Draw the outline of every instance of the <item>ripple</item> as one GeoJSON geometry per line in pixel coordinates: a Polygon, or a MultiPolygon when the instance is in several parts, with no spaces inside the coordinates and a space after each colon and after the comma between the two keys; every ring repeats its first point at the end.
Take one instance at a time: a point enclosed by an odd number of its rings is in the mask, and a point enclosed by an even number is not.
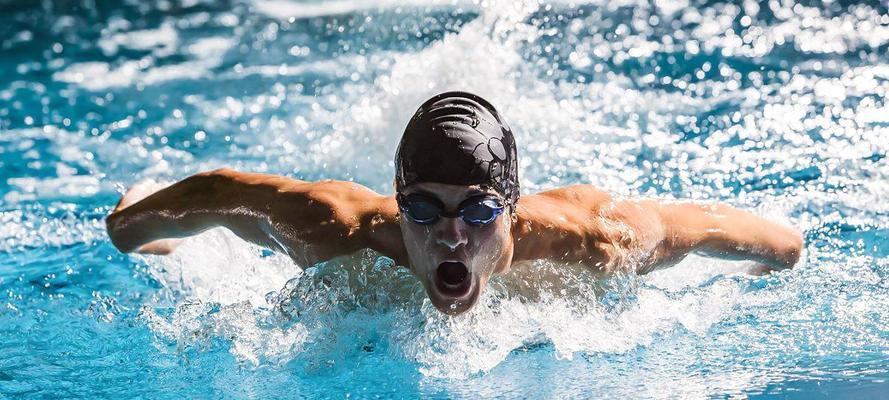
{"type": "MultiPolygon", "coordinates": [[[[884,4],[828,2],[556,1],[387,1],[370,5],[346,0],[329,3],[259,0],[246,2],[112,3],[101,8],[16,3],[0,28],[0,182],[0,349],[0,394],[63,397],[143,393],[147,397],[269,397],[292,396],[519,397],[686,397],[776,395],[823,390],[852,396],[885,386],[889,290],[887,119],[889,15],[884,4]],[[410,273],[369,252],[312,266],[295,264],[216,229],[190,239],[170,258],[119,255],[104,238],[103,217],[123,188],[142,178],[171,181],[201,170],[224,166],[309,179],[331,178],[357,181],[381,192],[391,192],[393,149],[409,116],[425,97],[449,89],[473,90],[494,102],[516,132],[525,194],[573,183],[591,183],[617,194],[723,201],[802,228],[808,241],[804,260],[796,269],[758,278],[740,274],[745,264],[691,257],[667,271],[601,281],[567,279],[565,293],[547,292],[535,299],[518,296],[497,280],[472,312],[457,318],[444,317],[433,308],[410,273]]],[[[560,274],[553,265],[539,263],[534,272],[560,274]]]]}

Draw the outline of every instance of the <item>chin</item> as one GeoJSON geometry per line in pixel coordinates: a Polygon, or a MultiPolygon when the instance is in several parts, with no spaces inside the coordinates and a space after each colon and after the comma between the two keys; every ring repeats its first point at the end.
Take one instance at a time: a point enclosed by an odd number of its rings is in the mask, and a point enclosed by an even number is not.
{"type": "Polygon", "coordinates": [[[481,289],[477,286],[475,286],[469,293],[462,297],[457,298],[448,296],[437,292],[433,289],[428,294],[430,299],[435,307],[441,312],[448,315],[454,316],[462,314],[470,310],[477,302],[480,296],[481,289]]]}

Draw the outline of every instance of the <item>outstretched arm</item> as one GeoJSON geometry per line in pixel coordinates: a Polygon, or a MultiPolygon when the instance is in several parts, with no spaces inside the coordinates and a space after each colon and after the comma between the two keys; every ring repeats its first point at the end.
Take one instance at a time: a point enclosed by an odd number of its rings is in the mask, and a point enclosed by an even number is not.
{"type": "Polygon", "coordinates": [[[273,175],[246,173],[221,169],[192,176],[147,196],[146,188],[136,188],[127,193],[106,221],[109,236],[116,247],[124,252],[167,253],[175,248],[177,240],[219,226],[227,228],[243,239],[287,254],[299,263],[310,264],[340,255],[350,254],[363,248],[371,248],[402,262],[404,252],[396,217],[394,198],[381,196],[358,184],[339,181],[306,182],[273,175]]]}
{"type": "Polygon", "coordinates": [[[754,272],[764,272],[789,268],[796,264],[799,259],[803,245],[803,238],[800,232],[792,228],[723,204],[673,203],[659,203],[656,207],[664,228],[663,255],[666,261],[676,257],[680,258],[691,252],[727,259],[756,261],[760,264],[754,272]]]}
{"type": "Polygon", "coordinates": [[[797,230],[723,204],[704,204],[688,202],[671,202],[648,199],[618,199],[590,185],[575,185],[523,197],[519,202],[513,232],[515,244],[514,261],[545,259],[586,263],[604,271],[615,271],[630,268],[643,273],[675,264],[692,252],[727,259],[756,261],[759,265],[749,272],[760,273],[792,267],[799,259],[803,244],[802,235],[797,230]]]}

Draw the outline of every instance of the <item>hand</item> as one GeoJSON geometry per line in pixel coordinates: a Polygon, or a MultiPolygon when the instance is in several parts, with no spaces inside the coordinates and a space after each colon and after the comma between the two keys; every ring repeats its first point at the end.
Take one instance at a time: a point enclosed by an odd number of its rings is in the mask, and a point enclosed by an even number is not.
{"type": "Polygon", "coordinates": [[[753,264],[748,266],[747,267],[745,272],[750,275],[755,276],[762,276],[770,274],[778,270],[766,264],[757,262],[753,264]]]}
{"type": "Polygon", "coordinates": [[[137,253],[144,254],[167,255],[173,252],[177,247],[183,243],[185,239],[175,238],[169,239],[162,239],[151,242],[141,246],[134,251],[137,253]]]}
{"type": "MultiPolygon", "coordinates": [[[[135,184],[124,194],[115,207],[114,212],[118,212],[169,186],[167,183],[160,183],[152,179],[146,179],[135,184]]],[[[172,239],[163,239],[150,242],[141,246],[135,250],[136,253],[147,254],[166,255],[171,253],[185,240],[174,238],[172,239]]]]}

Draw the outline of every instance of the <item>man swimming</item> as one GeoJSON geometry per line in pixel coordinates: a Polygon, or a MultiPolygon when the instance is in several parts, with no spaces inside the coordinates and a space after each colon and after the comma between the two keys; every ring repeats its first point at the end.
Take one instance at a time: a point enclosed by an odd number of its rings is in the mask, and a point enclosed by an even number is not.
{"type": "Polygon", "coordinates": [[[675,264],[692,252],[721,258],[755,260],[760,272],[790,268],[798,261],[804,240],[798,231],[726,205],[616,198],[589,185],[575,185],[520,197],[516,145],[511,131],[495,108],[483,98],[466,92],[447,92],[435,96],[422,104],[407,125],[396,154],[395,195],[383,196],[357,183],[331,180],[309,182],[273,175],[241,172],[225,169],[199,173],[160,190],[144,184],[129,189],[106,221],[112,243],[123,252],[166,254],[174,250],[182,238],[219,226],[227,228],[243,239],[286,254],[302,267],[369,248],[409,268],[423,285],[430,300],[442,313],[461,314],[474,306],[492,275],[528,267],[528,261],[543,259],[558,263],[580,265],[605,275],[625,270],[642,274],[675,264]]]}

